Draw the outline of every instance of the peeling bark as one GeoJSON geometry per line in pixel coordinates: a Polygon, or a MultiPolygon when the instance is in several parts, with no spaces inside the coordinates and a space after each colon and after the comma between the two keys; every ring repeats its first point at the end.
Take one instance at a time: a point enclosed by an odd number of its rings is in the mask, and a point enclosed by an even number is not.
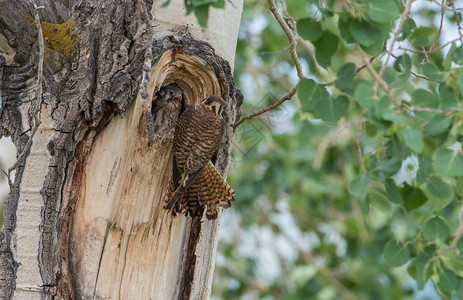
{"type": "MultiPolygon", "coordinates": [[[[242,95],[235,87],[229,62],[217,55],[210,44],[195,37],[196,33],[185,26],[173,26],[166,24],[148,31],[146,25],[152,21],[151,3],[147,1],[105,1],[85,0],[75,4],[65,1],[43,2],[44,6],[40,11],[44,35],[47,40],[44,67],[43,103],[40,115],[41,124],[26,157],[17,168],[12,191],[6,204],[5,225],[0,235],[0,298],[35,299],[149,299],[173,298],[184,299],[208,298],[210,290],[216,243],[217,222],[183,217],[174,218],[162,208],[162,199],[171,171],[171,143],[162,141],[149,147],[139,92],[144,62],[151,56],[152,67],[148,91],[150,97],[162,86],[175,81],[183,88],[188,104],[197,103],[210,94],[220,94],[228,104],[226,118],[229,125],[239,118],[242,95]]],[[[31,105],[36,97],[37,49],[33,7],[27,1],[0,1],[0,31],[14,52],[13,59],[0,49],[0,88],[2,95],[0,114],[0,136],[11,136],[20,154],[28,141],[32,127],[31,105]]],[[[228,125],[216,166],[223,176],[227,172],[232,131],[228,125]]]]}

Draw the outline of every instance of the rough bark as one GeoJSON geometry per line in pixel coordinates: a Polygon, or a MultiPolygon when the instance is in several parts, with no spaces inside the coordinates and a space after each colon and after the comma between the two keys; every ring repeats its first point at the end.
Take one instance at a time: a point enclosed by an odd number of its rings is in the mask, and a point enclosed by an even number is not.
{"type": "MultiPolygon", "coordinates": [[[[170,8],[161,9],[160,4],[147,1],[106,1],[84,0],[77,3],[63,1],[43,2],[44,8],[39,10],[46,43],[44,68],[43,101],[40,112],[40,126],[32,141],[32,146],[16,171],[13,187],[6,205],[5,225],[0,235],[0,298],[35,299],[47,298],[76,299],[161,299],[165,298],[200,299],[209,297],[218,222],[180,217],[174,218],[162,208],[162,199],[171,171],[171,142],[164,142],[148,145],[143,115],[144,104],[139,92],[145,62],[153,60],[147,87],[149,98],[163,85],[176,81],[184,91],[188,104],[196,103],[211,94],[220,94],[229,105],[226,113],[228,125],[238,118],[242,96],[235,87],[228,62],[214,52],[217,47],[228,60],[232,59],[236,40],[231,42],[232,50],[223,51],[226,38],[214,39],[215,47],[201,40],[216,36],[215,32],[186,27],[179,1],[173,1],[170,8]]],[[[0,136],[11,136],[20,154],[31,136],[33,104],[37,96],[37,72],[38,50],[36,25],[33,18],[35,11],[28,1],[0,1],[0,35],[9,43],[0,43],[0,88],[2,95],[0,114],[0,136]]],[[[216,166],[224,176],[227,170],[232,131],[228,129],[216,166]]],[[[234,6],[234,32],[236,38],[240,9],[234,6]]],[[[212,12],[210,22],[217,22],[212,12]]]]}

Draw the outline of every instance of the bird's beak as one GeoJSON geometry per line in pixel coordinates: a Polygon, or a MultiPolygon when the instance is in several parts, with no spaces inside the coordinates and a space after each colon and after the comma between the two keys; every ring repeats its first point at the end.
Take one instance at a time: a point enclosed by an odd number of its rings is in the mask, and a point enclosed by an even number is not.
{"type": "Polygon", "coordinates": [[[172,98],[172,102],[173,102],[175,106],[177,106],[181,105],[181,94],[177,94],[172,98]]]}

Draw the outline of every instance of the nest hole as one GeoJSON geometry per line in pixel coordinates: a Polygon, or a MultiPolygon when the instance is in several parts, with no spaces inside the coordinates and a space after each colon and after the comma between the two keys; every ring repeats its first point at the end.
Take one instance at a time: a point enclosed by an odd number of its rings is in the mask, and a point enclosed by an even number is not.
{"type": "Polygon", "coordinates": [[[185,106],[196,105],[206,98],[212,95],[216,95],[222,97],[224,92],[215,73],[212,69],[208,68],[205,62],[201,58],[187,54],[180,48],[175,48],[167,51],[161,56],[154,67],[151,76],[151,80],[148,89],[151,103],[152,97],[161,87],[172,83],[176,83],[182,88],[184,98],[185,106]]]}

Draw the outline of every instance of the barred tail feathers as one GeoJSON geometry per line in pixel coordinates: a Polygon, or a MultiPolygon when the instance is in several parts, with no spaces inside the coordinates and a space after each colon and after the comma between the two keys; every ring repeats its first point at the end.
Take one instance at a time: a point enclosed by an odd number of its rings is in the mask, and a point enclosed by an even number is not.
{"type": "Polygon", "coordinates": [[[199,202],[202,207],[207,206],[206,215],[207,219],[215,219],[217,216],[218,207],[228,208],[232,205],[230,204],[235,201],[234,196],[234,191],[228,184],[220,175],[214,165],[210,161],[204,168],[200,176],[195,183],[197,185],[202,189],[199,196],[199,202]]]}
{"type": "MultiPolygon", "coordinates": [[[[196,216],[202,215],[205,206],[206,208],[206,217],[209,219],[213,219],[217,218],[219,207],[228,208],[232,205],[230,204],[235,201],[234,196],[235,192],[220,175],[212,163],[208,162],[194,182],[189,187],[182,196],[180,200],[176,202],[172,209],[173,216],[184,211],[185,215],[196,216]]],[[[169,187],[165,201],[167,205],[173,194],[173,189],[172,178],[169,183],[169,187]]]]}

